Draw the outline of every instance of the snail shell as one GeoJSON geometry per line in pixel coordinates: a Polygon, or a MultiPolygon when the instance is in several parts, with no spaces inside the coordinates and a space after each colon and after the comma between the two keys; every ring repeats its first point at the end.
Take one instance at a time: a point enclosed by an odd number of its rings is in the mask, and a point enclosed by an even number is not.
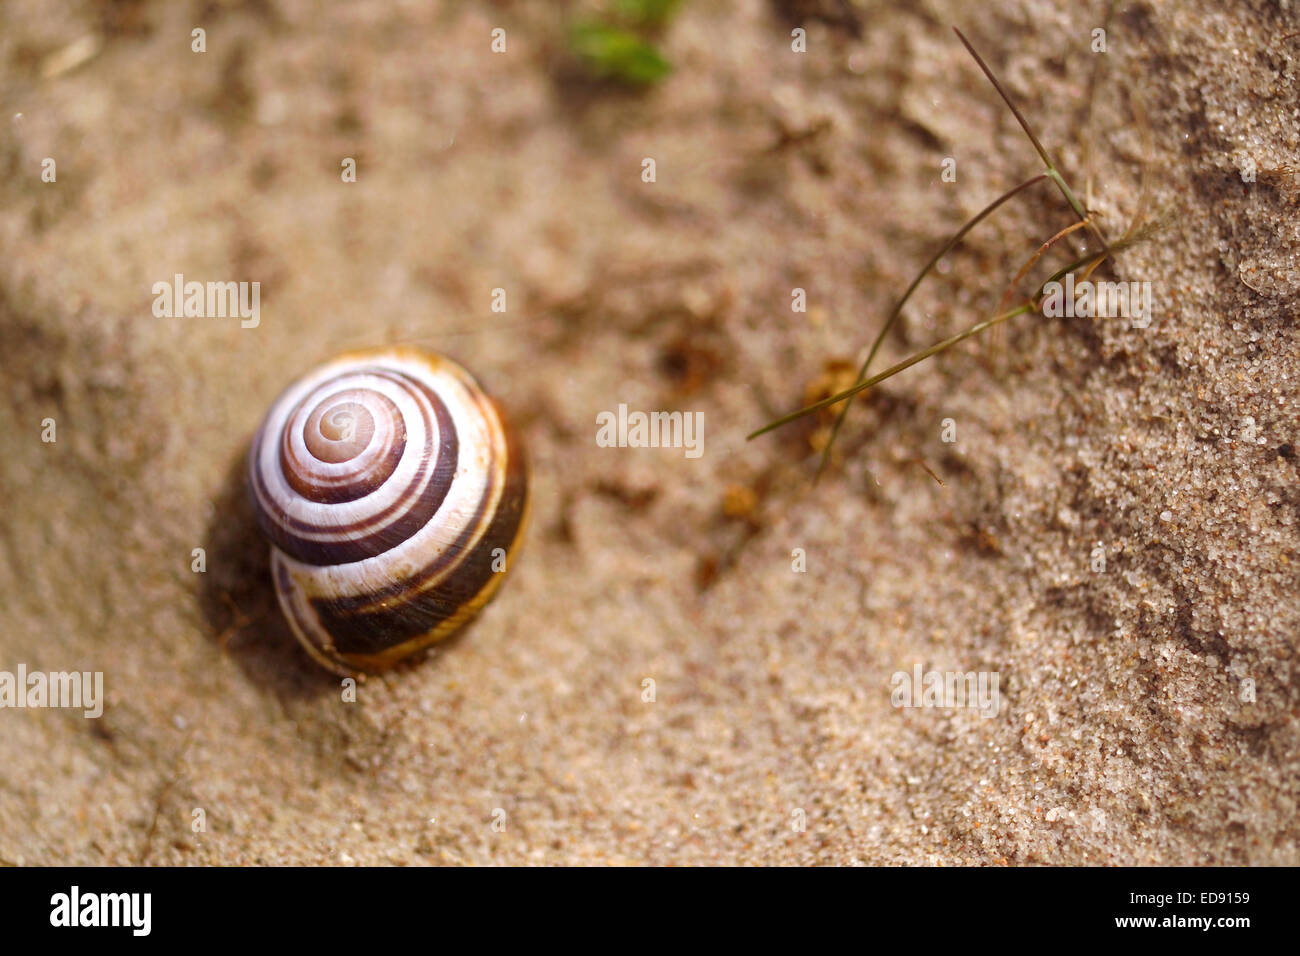
{"type": "Polygon", "coordinates": [[[346,354],[315,369],[290,387],[273,404],[252,443],[249,459],[249,489],[258,523],[272,544],[271,572],[282,609],[300,643],[324,666],[341,674],[379,671],[450,635],[480,611],[499,586],[521,536],[528,508],[528,477],[524,451],[496,405],[462,367],[440,355],[405,347],[346,354]]]}

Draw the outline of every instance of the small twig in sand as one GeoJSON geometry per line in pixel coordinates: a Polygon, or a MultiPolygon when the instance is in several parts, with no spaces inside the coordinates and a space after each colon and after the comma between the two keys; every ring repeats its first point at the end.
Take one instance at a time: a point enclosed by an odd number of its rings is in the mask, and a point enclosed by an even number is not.
{"type": "Polygon", "coordinates": [[[181,775],[181,765],[193,739],[194,729],[187,736],[176,756],[172,775],[165,782],[161,789],[155,802],[152,818],[137,859],[137,865],[144,865],[151,851],[152,841],[157,829],[163,806],[168,796],[179,780],[181,775]]]}

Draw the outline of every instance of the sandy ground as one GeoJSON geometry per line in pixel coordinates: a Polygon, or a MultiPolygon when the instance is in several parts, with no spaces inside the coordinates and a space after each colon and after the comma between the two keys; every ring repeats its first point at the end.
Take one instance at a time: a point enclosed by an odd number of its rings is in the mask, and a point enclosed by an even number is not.
{"type": "MultiPolygon", "coordinates": [[[[1300,332],[1300,18],[1295,0],[1119,3],[1103,55],[1088,49],[1105,5],[1061,0],[888,3],[687,1],[661,41],[673,75],[641,95],[582,82],[564,51],[569,4],[511,2],[11,2],[0,7],[0,492],[0,670],[102,670],[108,703],[98,721],[64,710],[0,710],[0,861],[23,864],[458,863],[1297,864],[1300,332]],[[516,572],[470,632],[421,662],[363,684],[356,704],[294,644],[279,614],[241,484],[242,455],[265,407],[297,373],[345,348],[416,341],[457,356],[514,412],[535,460],[535,515],[516,572]],[[814,487],[814,427],[804,423],[747,444],[746,432],[800,403],[835,361],[857,362],[896,296],[942,241],[993,197],[1040,170],[1032,149],[949,29],[954,24],[983,51],[1111,238],[1137,218],[1164,223],[1156,237],[1118,256],[1102,275],[1153,284],[1154,321],[1031,317],[900,375],[855,409],[830,476],[814,487]],[[595,415],[618,406],[703,412],[705,453],[596,447],[595,415]],[[261,282],[261,321],[155,318],[151,286],[179,272],[192,279],[261,282]],[[1000,712],[892,707],[890,675],[915,668],[998,673],[1000,712]],[[791,53],[789,31],[807,26],[808,53],[791,53]],[[492,27],[507,29],[507,53],[489,51],[492,27]],[[341,182],[342,158],[358,160],[358,182],[341,182]],[[207,29],[207,53],[190,51],[193,27],[207,29]],[[507,313],[491,312],[492,289],[507,289],[507,313]],[[791,312],[793,288],[807,290],[808,312],[791,312]],[[41,182],[43,158],[57,160],[57,182],[41,182]]],[[[1057,193],[1042,185],[979,229],[919,292],[877,368],[988,315],[1036,246],[1073,220],[1057,193]]],[[[1057,266],[1085,248],[1078,233],[1047,257],[1057,266]]]]}

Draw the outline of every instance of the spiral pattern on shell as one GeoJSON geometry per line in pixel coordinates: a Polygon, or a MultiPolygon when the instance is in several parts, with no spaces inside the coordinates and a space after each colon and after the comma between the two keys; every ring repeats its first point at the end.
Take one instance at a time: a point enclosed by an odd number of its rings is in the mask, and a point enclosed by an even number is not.
{"type": "Polygon", "coordinates": [[[523,449],[498,408],[463,368],[448,359],[423,350],[393,348],[348,354],[322,365],[288,388],[273,405],[253,441],[249,459],[249,486],[257,521],[272,544],[272,574],[281,606],[298,640],[320,663],[342,674],[380,670],[450,635],[477,613],[498,588],[523,529],[528,506],[528,476],[523,449]]]}

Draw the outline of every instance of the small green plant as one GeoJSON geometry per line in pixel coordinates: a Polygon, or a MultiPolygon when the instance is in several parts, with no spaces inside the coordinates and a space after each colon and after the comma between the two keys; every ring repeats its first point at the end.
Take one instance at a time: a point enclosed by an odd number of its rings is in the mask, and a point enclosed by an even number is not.
{"type": "Polygon", "coordinates": [[[1044,171],[1009,190],[994,200],[958,230],[921,270],[897,302],[877,335],[852,387],[775,420],[751,433],[747,438],[752,439],[817,411],[842,403],[823,452],[817,475],[821,475],[829,463],[834,442],[856,395],[924,360],[940,353],[969,338],[1021,315],[1038,311],[1046,286],[1081,268],[1086,268],[1085,278],[1111,255],[1144,239],[1149,230],[1138,226],[1132,227],[1120,241],[1108,242],[1072,191],[1045,148],[986,63],[961,32],[954,28],[956,34],[1017,120],[1044,164],[1044,171]],[[1078,218],[1078,222],[1049,239],[1013,281],[997,314],[921,351],[875,375],[868,377],[870,367],[890,330],[895,324],[911,295],[942,258],[960,243],[968,233],[1005,203],[1034,186],[1047,181],[1054,183],[1078,218]],[[1095,235],[1100,247],[1099,251],[1077,259],[1038,285],[1036,293],[1012,309],[1006,309],[1015,286],[1044,253],[1066,234],[1080,228],[1087,228],[1095,235]]]}
{"type": "Polygon", "coordinates": [[[589,72],[599,79],[616,81],[630,86],[644,87],[660,81],[672,71],[672,66],[660,51],[656,43],[658,36],[680,4],[680,0],[614,0],[605,14],[598,18],[577,22],[569,32],[569,47],[589,72]]]}

